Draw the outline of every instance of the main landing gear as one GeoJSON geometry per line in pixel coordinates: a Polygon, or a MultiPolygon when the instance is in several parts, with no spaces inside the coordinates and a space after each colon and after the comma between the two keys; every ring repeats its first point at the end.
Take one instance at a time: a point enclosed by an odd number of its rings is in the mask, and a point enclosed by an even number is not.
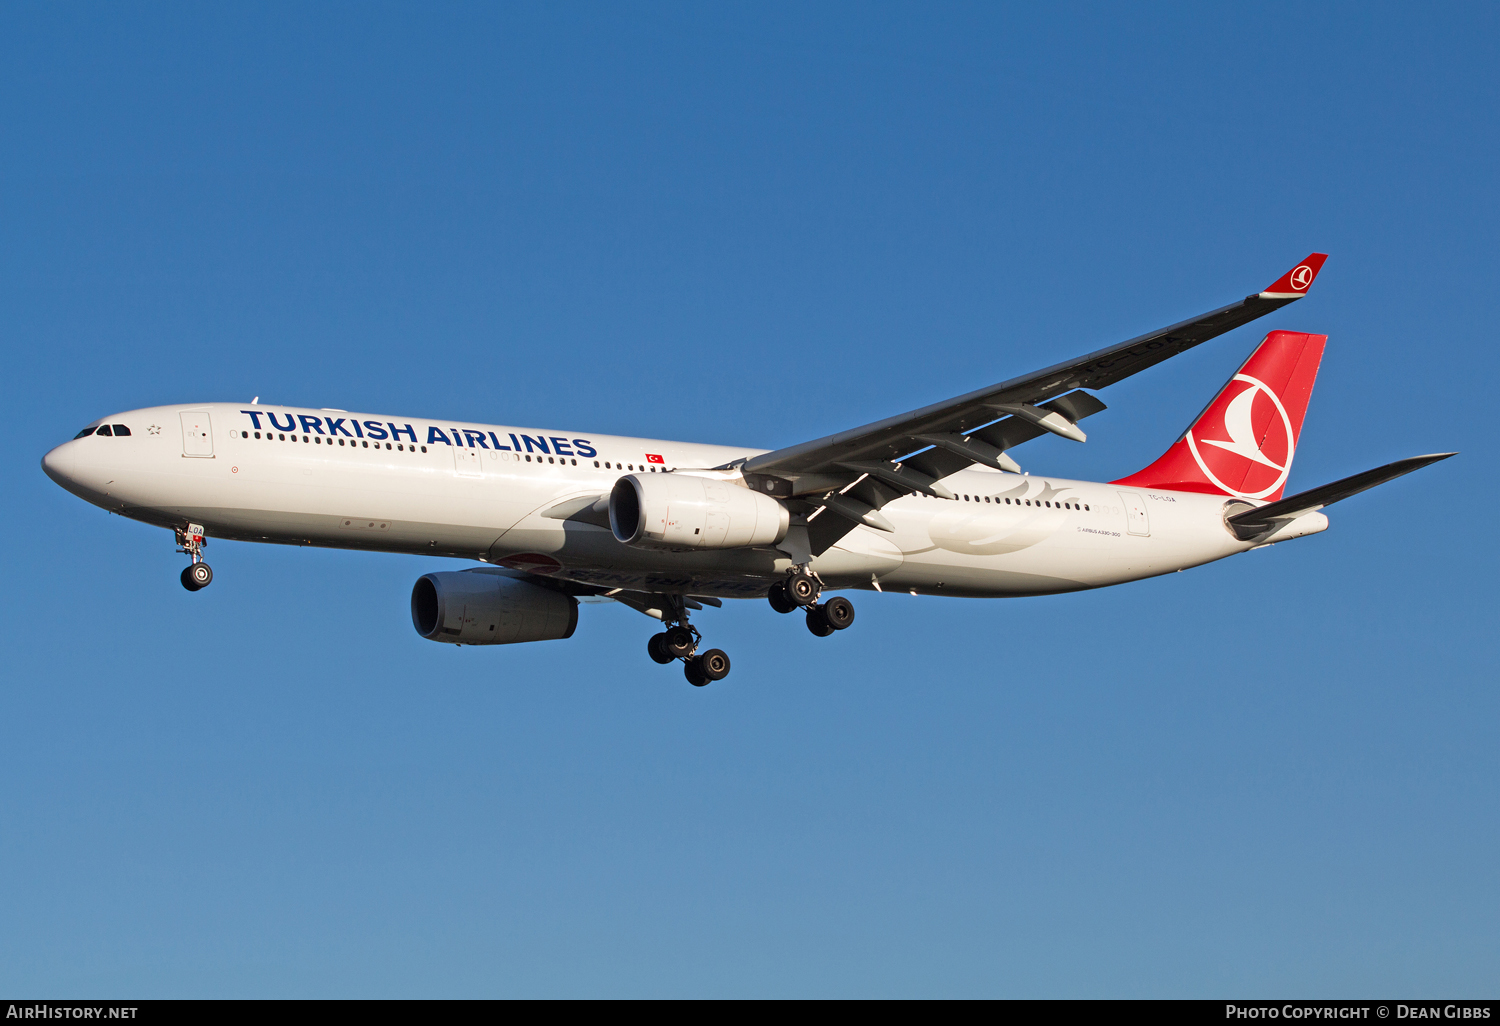
{"type": "Polygon", "coordinates": [[[213,572],[207,563],[203,561],[202,551],[206,543],[203,526],[190,523],[185,529],[181,528],[174,530],[179,552],[190,555],[191,562],[181,575],[180,579],[184,588],[191,592],[195,592],[209,585],[213,579],[213,572]]]}
{"type": "Polygon", "coordinates": [[[678,598],[673,611],[677,623],[649,639],[647,647],[649,656],[656,662],[664,665],[679,659],[684,662],[684,674],[689,683],[701,687],[711,682],[724,679],[730,673],[730,660],[726,653],[716,648],[698,652],[702,634],[688,623],[685,606],[678,598]]]}
{"type": "Polygon", "coordinates": [[[806,621],[809,631],[819,637],[826,637],[851,625],[854,621],[855,611],[851,601],[840,596],[821,604],[817,602],[822,590],[822,584],[815,574],[804,567],[792,571],[785,580],[772,585],[768,593],[769,604],[779,613],[790,613],[799,608],[806,609],[806,621]]]}

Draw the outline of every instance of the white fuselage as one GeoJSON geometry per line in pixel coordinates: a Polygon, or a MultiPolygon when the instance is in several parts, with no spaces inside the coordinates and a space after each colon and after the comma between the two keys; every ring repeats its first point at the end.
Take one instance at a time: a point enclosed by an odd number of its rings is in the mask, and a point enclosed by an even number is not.
{"type": "MultiPolygon", "coordinates": [[[[757,449],[267,406],[208,404],[135,410],[103,419],[130,428],[129,437],[85,436],[56,447],[42,461],[48,474],[78,496],[113,512],[171,529],[199,523],[211,538],[437,555],[486,561],[600,586],[733,597],[757,597],[794,562],[781,548],[670,551],[629,547],[597,524],[557,518],[560,503],[608,494],[617,478],[632,473],[695,473],[761,453],[757,449]]],[[[811,564],[829,588],[869,588],[974,597],[1050,594],[1122,583],[1206,563],[1272,541],[1323,530],[1327,520],[1315,512],[1269,538],[1241,541],[1224,524],[1226,496],[1117,488],[1108,484],[1012,474],[976,467],[944,479],[957,501],[911,494],[881,508],[895,533],[858,526],[811,564]]]]}

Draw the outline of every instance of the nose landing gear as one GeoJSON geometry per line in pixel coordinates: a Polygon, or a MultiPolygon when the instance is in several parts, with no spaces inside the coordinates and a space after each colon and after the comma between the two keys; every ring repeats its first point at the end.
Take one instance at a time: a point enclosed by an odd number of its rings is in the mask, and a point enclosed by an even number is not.
{"type": "Polygon", "coordinates": [[[180,578],[184,588],[190,591],[200,590],[212,582],[213,574],[209,565],[203,562],[198,562],[184,568],[180,578]]]}
{"type": "Polygon", "coordinates": [[[701,653],[697,651],[702,634],[687,621],[687,609],[680,597],[668,597],[673,606],[672,613],[676,623],[648,640],[648,653],[655,662],[664,665],[679,659],[684,663],[684,674],[689,683],[701,688],[711,682],[724,679],[730,672],[730,660],[726,653],[718,649],[710,649],[701,653]]]}
{"type": "Polygon", "coordinates": [[[191,592],[195,592],[209,585],[213,578],[213,572],[207,563],[203,561],[202,551],[206,543],[203,526],[190,523],[185,529],[179,528],[174,530],[179,552],[190,556],[191,562],[181,575],[180,579],[184,588],[191,592]]]}

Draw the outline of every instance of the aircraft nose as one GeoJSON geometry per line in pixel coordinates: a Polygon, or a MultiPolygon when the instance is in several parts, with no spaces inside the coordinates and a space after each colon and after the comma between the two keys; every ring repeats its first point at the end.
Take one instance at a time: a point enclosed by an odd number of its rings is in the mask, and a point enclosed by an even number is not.
{"type": "Polygon", "coordinates": [[[45,454],[41,462],[44,472],[55,482],[66,487],[72,479],[73,466],[76,455],[75,447],[70,443],[64,443],[45,454]]]}

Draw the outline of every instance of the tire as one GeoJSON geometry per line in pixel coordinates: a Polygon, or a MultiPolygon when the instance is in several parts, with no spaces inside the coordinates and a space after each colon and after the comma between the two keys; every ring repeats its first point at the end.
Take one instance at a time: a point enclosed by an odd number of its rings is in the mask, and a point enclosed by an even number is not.
{"type": "Polygon", "coordinates": [[[784,582],[777,582],[771,585],[767,597],[770,605],[777,613],[786,614],[793,612],[797,607],[796,603],[788,596],[784,582]]]}
{"type": "Polygon", "coordinates": [[[709,683],[709,679],[704,673],[699,664],[700,660],[696,657],[685,661],[684,674],[689,683],[697,687],[703,687],[709,683]]]}
{"type": "Polygon", "coordinates": [[[696,657],[693,662],[697,664],[700,674],[709,681],[718,681],[724,679],[730,673],[730,660],[726,653],[718,649],[710,649],[696,657]]]}
{"type": "Polygon", "coordinates": [[[185,568],[180,578],[183,587],[190,591],[195,592],[207,586],[212,582],[213,574],[207,563],[199,563],[192,564],[185,568]]]}
{"type": "Polygon", "coordinates": [[[852,625],[855,617],[855,611],[852,602],[842,596],[831,599],[822,606],[823,615],[830,626],[836,630],[842,630],[852,625]]]}
{"type": "Polygon", "coordinates": [[[667,652],[664,645],[665,633],[659,633],[649,638],[647,646],[649,655],[656,663],[665,665],[673,661],[674,657],[667,652]]]}
{"type": "Polygon", "coordinates": [[[821,589],[816,579],[807,574],[797,574],[788,578],[784,586],[788,597],[797,605],[806,607],[815,604],[821,589]]]}
{"type": "Polygon", "coordinates": [[[835,629],[829,622],[825,616],[822,607],[816,606],[810,606],[806,614],[806,621],[809,631],[818,637],[826,637],[834,633],[835,629]]]}
{"type": "Polygon", "coordinates": [[[689,656],[696,645],[696,640],[692,632],[685,626],[678,625],[670,628],[663,634],[662,649],[672,658],[681,658],[689,656]]]}

